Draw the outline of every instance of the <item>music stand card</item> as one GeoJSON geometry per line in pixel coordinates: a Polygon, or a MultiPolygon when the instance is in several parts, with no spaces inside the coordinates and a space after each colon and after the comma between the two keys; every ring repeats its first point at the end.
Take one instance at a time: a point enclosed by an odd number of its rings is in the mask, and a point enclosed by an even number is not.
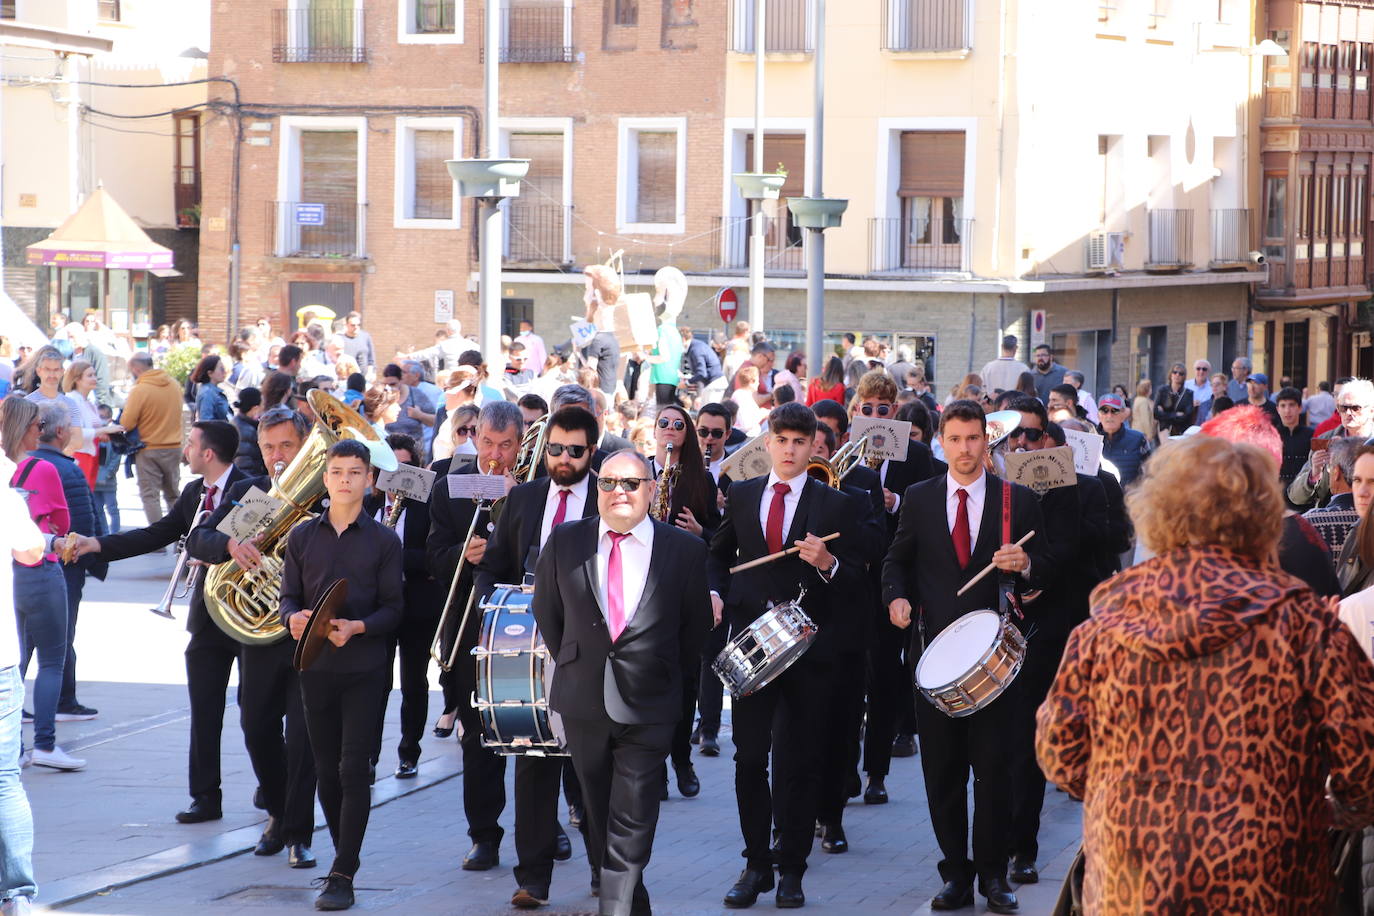
{"type": "Polygon", "coordinates": [[[1071,429],[1063,430],[1068,445],[1073,451],[1075,468],[1078,473],[1095,477],[1099,470],[1103,445],[1103,436],[1071,429]]]}
{"type": "Polygon", "coordinates": [[[447,491],[450,499],[468,498],[490,502],[506,495],[507,489],[507,479],[505,475],[487,474],[475,474],[447,474],[447,491]]]}
{"type": "Polygon", "coordinates": [[[228,535],[236,541],[245,541],[262,531],[262,521],[280,510],[283,504],[281,500],[271,496],[257,487],[252,487],[238,501],[236,506],[217,526],[217,530],[228,535]]]}
{"type": "Polygon", "coordinates": [[[436,478],[436,472],[420,467],[402,464],[394,471],[380,471],[377,478],[377,489],[420,502],[427,502],[436,478]]]}
{"type": "Polygon", "coordinates": [[[721,474],[730,476],[731,480],[738,481],[768,474],[772,468],[771,459],[766,448],[766,434],[761,434],[742,446],[721,462],[721,474]]]}
{"type": "Polygon", "coordinates": [[[1067,445],[1049,449],[1027,452],[1009,452],[1005,454],[1005,465],[1008,478],[1014,482],[1026,486],[1040,494],[1052,489],[1077,485],[1072,451],[1067,445]]]}
{"type": "Polygon", "coordinates": [[[850,426],[850,440],[855,441],[864,436],[869,438],[865,456],[900,462],[906,460],[909,447],[911,422],[882,418],[873,418],[860,415],[854,418],[850,426]]]}

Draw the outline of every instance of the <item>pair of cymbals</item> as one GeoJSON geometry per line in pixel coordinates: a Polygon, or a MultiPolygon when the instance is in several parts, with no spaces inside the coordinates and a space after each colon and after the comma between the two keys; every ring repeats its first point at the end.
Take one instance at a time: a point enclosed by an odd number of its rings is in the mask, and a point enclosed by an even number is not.
{"type": "Polygon", "coordinates": [[[297,671],[307,671],[316,661],[329,644],[328,637],[332,629],[332,621],[337,618],[345,603],[348,592],[348,580],[340,578],[331,584],[317,603],[295,650],[293,664],[297,671]]]}

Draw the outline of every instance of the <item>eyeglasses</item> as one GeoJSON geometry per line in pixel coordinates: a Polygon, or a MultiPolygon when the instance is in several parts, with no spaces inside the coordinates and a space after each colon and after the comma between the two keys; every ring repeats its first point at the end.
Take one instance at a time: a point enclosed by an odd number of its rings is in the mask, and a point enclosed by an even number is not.
{"type": "Polygon", "coordinates": [[[887,417],[892,410],[892,406],[887,404],[881,404],[875,405],[865,404],[861,406],[860,410],[863,415],[869,417],[876,415],[882,417],[887,417]]]}
{"type": "Polygon", "coordinates": [[[681,419],[675,419],[671,420],[665,417],[657,419],[657,428],[666,430],[670,428],[676,431],[681,431],[685,429],[686,424],[681,419]]]}
{"type": "Polygon", "coordinates": [[[1013,439],[1020,437],[1031,443],[1038,442],[1045,434],[1044,430],[1033,428],[1026,428],[1018,427],[1007,437],[1013,439]]]}
{"type": "Polygon", "coordinates": [[[699,427],[697,430],[699,437],[711,439],[722,439],[726,436],[726,431],[722,429],[718,429],[699,427]]]}
{"type": "Polygon", "coordinates": [[[1103,407],[1099,407],[1099,414],[1104,414],[1113,415],[1121,412],[1118,408],[1103,407]]]}
{"type": "Polygon", "coordinates": [[[651,478],[628,477],[618,478],[603,476],[598,478],[597,485],[600,490],[607,493],[613,492],[618,485],[627,493],[632,493],[637,491],[642,483],[650,482],[651,478]]]}
{"type": "Polygon", "coordinates": [[[548,454],[554,457],[559,457],[566,451],[573,459],[581,459],[587,450],[588,446],[584,445],[579,445],[555,443],[547,443],[545,447],[548,454]]]}
{"type": "Polygon", "coordinates": [[[1366,409],[1367,405],[1355,404],[1345,404],[1337,405],[1337,410],[1341,412],[1358,412],[1366,409]]]}
{"type": "Polygon", "coordinates": [[[472,436],[476,434],[477,430],[477,425],[465,426],[459,426],[454,428],[454,432],[459,435],[468,436],[472,436]]]}

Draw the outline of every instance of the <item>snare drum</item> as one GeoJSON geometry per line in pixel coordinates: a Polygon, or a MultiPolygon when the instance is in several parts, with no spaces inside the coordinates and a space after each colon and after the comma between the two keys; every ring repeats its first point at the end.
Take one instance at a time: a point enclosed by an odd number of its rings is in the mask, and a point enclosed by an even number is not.
{"type": "Polygon", "coordinates": [[[712,664],[712,668],[735,700],[754,693],[776,678],[806,652],[819,630],[801,607],[804,592],[795,600],[769,608],[730,640],[712,664]]]}
{"type": "Polygon", "coordinates": [[[532,612],[533,588],[514,585],[497,585],[489,600],[481,604],[481,627],[477,646],[472,651],[476,664],[476,690],[472,701],[481,723],[483,745],[502,755],[566,756],[561,717],[550,709],[546,700],[555,665],[539,635],[532,612]]]}
{"type": "Polygon", "coordinates": [[[949,716],[957,718],[969,715],[993,702],[1012,682],[1023,665],[1026,643],[1020,632],[1010,621],[992,610],[979,610],[965,614],[938,634],[925,649],[916,667],[915,681],[918,688],[936,707],[949,716]]]}

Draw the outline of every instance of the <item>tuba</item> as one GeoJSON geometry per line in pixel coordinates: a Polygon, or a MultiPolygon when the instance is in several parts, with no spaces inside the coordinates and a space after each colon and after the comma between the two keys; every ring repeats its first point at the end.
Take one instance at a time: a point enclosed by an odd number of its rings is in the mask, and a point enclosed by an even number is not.
{"type": "Polygon", "coordinates": [[[310,509],[324,493],[324,471],[327,452],[331,446],[345,437],[363,441],[373,453],[373,465],[383,470],[394,470],[399,462],[389,452],[375,430],[358,413],[324,391],[312,390],[307,397],[318,421],[295,459],[275,478],[269,494],[282,503],[281,509],[263,520],[257,546],[263,557],[259,569],[249,572],[232,560],[213,566],[205,578],[204,595],[209,617],[229,636],[245,645],[268,645],[288,635],[279,618],[280,593],[287,536],[296,525],[316,515],[310,509]]]}

